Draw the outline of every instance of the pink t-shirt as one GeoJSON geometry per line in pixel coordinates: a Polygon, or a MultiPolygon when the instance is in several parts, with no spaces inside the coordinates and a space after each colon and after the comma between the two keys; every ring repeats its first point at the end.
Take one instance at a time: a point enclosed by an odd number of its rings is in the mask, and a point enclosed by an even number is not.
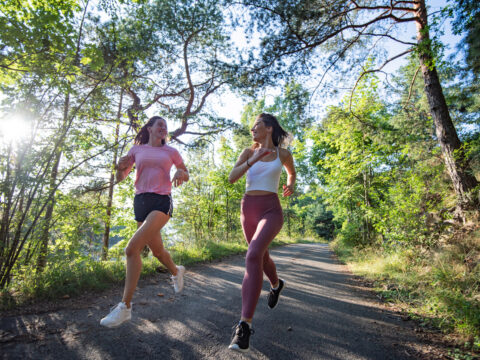
{"type": "Polygon", "coordinates": [[[177,150],[167,145],[160,147],[153,147],[147,144],[142,145],[134,145],[129,151],[127,155],[131,157],[131,163],[127,169],[127,175],[131,170],[135,162],[136,166],[136,180],[135,182],[136,194],[144,193],[148,192],[163,195],[167,195],[171,193],[171,188],[170,171],[173,164],[177,167],[183,162],[181,156],[177,150]]]}

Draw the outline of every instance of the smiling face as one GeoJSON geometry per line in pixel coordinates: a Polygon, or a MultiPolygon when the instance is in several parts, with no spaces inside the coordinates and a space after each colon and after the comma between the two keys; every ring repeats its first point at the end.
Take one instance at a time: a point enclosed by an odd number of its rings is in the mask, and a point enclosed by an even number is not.
{"type": "Polygon", "coordinates": [[[271,126],[265,126],[265,123],[259,118],[257,118],[251,130],[253,141],[258,143],[262,141],[269,136],[271,136],[273,129],[271,126]]]}
{"type": "Polygon", "coordinates": [[[151,137],[157,138],[162,140],[166,138],[167,134],[167,125],[165,120],[163,119],[157,119],[153,125],[152,126],[147,128],[151,137]]]}

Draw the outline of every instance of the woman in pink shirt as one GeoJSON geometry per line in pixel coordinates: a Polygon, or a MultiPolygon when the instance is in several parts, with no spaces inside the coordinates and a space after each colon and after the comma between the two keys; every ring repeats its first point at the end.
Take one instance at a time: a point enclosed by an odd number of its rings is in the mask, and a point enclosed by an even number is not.
{"type": "Polygon", "coordinates": [[[125,249],[127,267],[124,292],[122,301],[105,317],[101,320],[100,324],[107,327],[115,327],[131,319],[131,301],[139,279],[142,265],[141,254],[142,249],[146,246],[150,248],[153,254],[171,273],[175,292],[180,293],[183,288],[183,276],[186,269],[182,266],[176,266],[167,250],[164,248],[160,232],[172,215],[173,207],[171,195],[171,185],[178,186],[189,180],[189,174],[178,151],[166,144],[167,130],[166,120],[158,116],[154,116],[144,125],[135,138],[134,145],[127,154],[118,161],[116,178],[118,182],[126,178],[135,163],[136,171],[134,207],[135,218],[138,228],[125,249]],[[173,164],[177,168],[172,180],[170,180],[170,170],[173,164]]]}

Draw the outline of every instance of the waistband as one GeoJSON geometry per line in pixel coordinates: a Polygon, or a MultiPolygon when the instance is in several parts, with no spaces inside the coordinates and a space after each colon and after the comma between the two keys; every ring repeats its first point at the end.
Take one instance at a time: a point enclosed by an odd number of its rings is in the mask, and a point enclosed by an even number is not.
{"type": "Polygon", "coordinates": [[[276,193],[267,194],[261,195],[254,195],[246,194],[246,192],[243,196],[244,199],[263,199],[274,198],[278,198],[278,194],[276,193]]]}
{"type": "Polygon", "coordinates": [[[145,192],[141,193],[135,194],[135,196],[163,196],[170,197],[171,195],[171,193],[167,194],[161,194],[153,192],[145,192]]]}
{"type": "Polygon", "coordinates": [[[257,201],[267,202],[272,201],[280,201],[278,194],[272,193],[271,194],[259,195],[253,195],[243,194],[243,196],[242,200],[257,201]]]}

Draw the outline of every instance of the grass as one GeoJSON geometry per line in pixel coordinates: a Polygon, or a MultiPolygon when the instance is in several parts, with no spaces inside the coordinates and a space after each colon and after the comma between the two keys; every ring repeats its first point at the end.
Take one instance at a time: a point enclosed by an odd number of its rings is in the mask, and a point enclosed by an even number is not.
{"type": "MultiPolygon", "coordinates": [[[[125,261],[121,260],[96,261],[90,258],[85,257],[73,262],[59,261],[52,261],[42,273],[36,274],[30,269],[24,269],[15,278],[15,283],[8,288],[0,292],[0,310],[6,310],[45,299],[49,300],[75,296],[90,291],[100,291],[124,282],[125,276],[125,261]]],[[[247,244],[243,242],[210,241],[198,246],[186,246],[183,242],[168,248],[175,263],[186,265],[211,261],[231,255],[244,253],[247,249],[247,244]]],[[[142,276],[149,276],[157,273],[160,263],[150,255],[143,259],[142,276]]],[[[278,246],[297,243],[317,242],[321,240],[311,240],[300,238],[279,238],[274,240],[271,246],[278,246]]]]}
{"type": "MultiPolygon", "coordinates": [[[[365,248],[360,250],[349,247],[338,241],[332,242],[332,247],[342,261],[349,265],[352,272],[373,282],[374,290],[386,301],[401,307],[413,317],[419,319],[422,325],[439,329],[459,343],[466,344],[469,351],[480,352],[480,230],[469,234],[454,238],[435,249],[411,248],[407,249],[399,247],[395,249],[365,248]]],[[[457,352],[454,358],[460,358],[457,352]]]]}

